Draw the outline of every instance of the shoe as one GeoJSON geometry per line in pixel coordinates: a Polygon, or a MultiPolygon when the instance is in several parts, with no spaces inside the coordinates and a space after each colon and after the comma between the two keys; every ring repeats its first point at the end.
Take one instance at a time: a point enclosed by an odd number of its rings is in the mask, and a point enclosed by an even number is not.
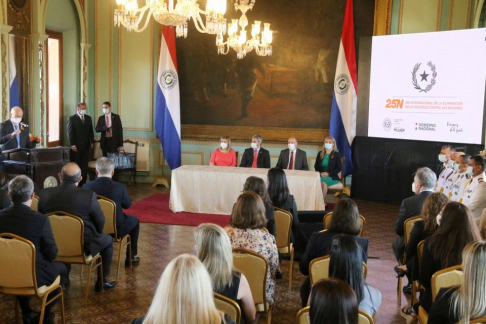
{"type": "Polygon", "coordinates": [[[30,313],[22,315],[22,319],[24,324],[31,324],[38,323],[40,313],[35,311],[30,311],[30,313]]]}
{"type": "Polygon", "coordinates": [[[281,274],[280,270],[277,270],[276,275],[276,279],[281,279],[282,278],[282,274],[281,274]]]}
{"type": "MultiPolygon", "coordinates": [[[[44,317],[43,324],[54,324],[55,314],[53,313],[48,313],[50,314],[45,314],[44,317]]],[[[38,312],[34,312],[37,313],[33,319],[34,320],[30,323],[36,324],[39,323],[40,315],[40,313],[38,312]]]]}
{"type": "Polygon", "coordinates": [[[408,285],[403,287],[403,293],[406,294],[411,294],[412,290],[412,286],[413,285],[409,284],[408,285]]]}
{"type": "MultiPolygon", "coordinates": [[[[138,265],[140,262],[140,258],[138,257],[132,257],[131,261],[132,265],[138,265]]],[[[125,267],[129,267],[130,265],[130,264],[129,260],[126,260],[125,263],[125,267]]]]}
{"type": "Polygon", "coordinates": [[[400,277],[404,277],[406,274],[408,272],[400,268],[399,269],[397,265],[396,267],[395,265],[394,270],[397,274],[397,278],[400,277]]]}
{"type": "Polygon", "coordinates": [[[114,288],[117,284],[117,282],[115,281],[106,281],[102,284],[104,285],[100,285],[99,283],[96,283],[95,287],[95,291],[98,292],[102,292],[103,289],[106,290],[114,288]]]}

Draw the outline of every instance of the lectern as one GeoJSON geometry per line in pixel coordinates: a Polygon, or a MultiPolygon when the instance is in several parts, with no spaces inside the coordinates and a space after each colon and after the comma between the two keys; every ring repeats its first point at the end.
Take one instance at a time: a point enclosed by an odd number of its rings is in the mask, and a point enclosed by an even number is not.
{"type": "Polygon", "coordinates": [[[5,172],[13,174],[21,174],[29,176],[37,185],[41,189],[58,185],[59,181],[58,175],[65,164],[69,163],[69,147],[52,147],[54,148],[20,149],[9,150],[2,152],[3,163],[5,172]]]}

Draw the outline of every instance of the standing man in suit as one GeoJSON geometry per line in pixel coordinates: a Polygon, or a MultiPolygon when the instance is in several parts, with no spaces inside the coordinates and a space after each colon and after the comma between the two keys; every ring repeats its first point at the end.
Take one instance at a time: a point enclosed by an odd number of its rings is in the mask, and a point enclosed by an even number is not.
{"type": "Polygon", "coordinates": [[[2,147],[2,150],[9,150],[19,148],[33,148],[30,140],[28,127],[29,126],[21,122],[23,117],[23,112],[22,108],[18,107],[13,107],[10,112],[10,119],[0,124],[0,143],[2,147]]]}
{"type": "MultiPolygon", "coordinates": [[[[11,233],[31,241],[35,247],[35,262],[36,278],[38,287],[51,285],[60,274],[61,278],[61,286],[66,285],[67,269],[65,265],[54,261],[58,253],[58,249],[54,238],[49,220],[46,216],[38,212],[34,211],[30,208],[34,194],[33,190],[34,186],[32,180],[26,176],[20,175],[10,181],[8,194],[13,203],[9,208],[5,209],[0,212],[0,233],[11,233]]],[[[18,299],[22,312],[24,323],[39,323],[39,312],[34,312],[30,307],[30,297],[20,297],[19,295],[18,299]]],[[[54,314],[50,314],[55,302],[46,306],[44,323],[54,323],[54,314]]]]}
{"type": "Polygon", "coordinates": [[[91,117],[86,114],[86,104],[83,102],[77,104],[76,113],[68,118],[67,125],[68,136],[71,149],[70,154],[71,162],[78,164],[81,169],[82,180],[79,185],[81,186],[86,182],[89,159],[89,151],[94,142],[94,136],[93,125],[91,117]]]}
{"type": "MultiPolygon", "coordinates": [[[[38,208],[40,213],[47,214],[52,212],[61,211],[66,212],[80,217],[84,223],[84,245],[85,253],[93,256],[99,253],[102,259],[103,274],[104,282],[101,282],[99,275],[95,288],[96,291],[113,288],[116,284],[116,281],[108,282],[107,277],[109,276],[113,250],[113,242],[111,236],[103,233],[105,219],[95,193],[87,189],[77,188],[78,184],[82,180],[80,167],[74,163],[69,163],[64,165],[59,176],[61,182],[60,186],[42,189],[39,194],[39,199],[38,208]]],[[[68,271],[70,271],[70,265],[68,265],[68,271]]]]}
{"type": "Polygon", "coordinates": [[[96,132],[101,132],[101,137],[100,146],[105,157],[107,156],[107,153],[115,153],[123,149],[123,129],[120,116],[116,114],[112,113],[111,103],[107,101],[102,104],[103,110],[103,115],[99,117],[97,124],[95,128],[96,132]]]}
{"type": "MultiPolygon", "coordinates": [[[[130,245],[132,258],[131,260],[132,264],[136,265],[140,263],[140,258],[137,257],[138,249],[137,249],[140,225],[139,219],[137,217],[130,215],[126,215],[122,210],[130,208],[132,202],[128,194],[126,186],[123,184],[112,180],[115,166],[113,161],[103,156],[96,161],[96,170],[97,178],[93,181],[91,181],[83,186],[84,189],[88,189],[98,194],[112,200],[116,203],[116,224],[118,237],[123,237],[128,234],[130,235],[131,243],[130,245]]],[[[127,247],[125,266],[129,266],[130,254],[127,247]]]]}
{"type": "Polygon", "coordinates": [[[307,159],[306,152],[297,148],[298,142],[296,138],[292,137],[288,139],[288,149],[282,150],[280,154],[279,159],[276,166],[277,168],[293,170],[309,170],[307,159]]]}
{"type": "Polygon", "coordinates": [[[255,168],[270,168],[270,156],[269,151],[261,147],[262,139],[261,135],[253,135],[251,142],[251,147],[245,150],[240,163],[240,167],[255,168]]]}

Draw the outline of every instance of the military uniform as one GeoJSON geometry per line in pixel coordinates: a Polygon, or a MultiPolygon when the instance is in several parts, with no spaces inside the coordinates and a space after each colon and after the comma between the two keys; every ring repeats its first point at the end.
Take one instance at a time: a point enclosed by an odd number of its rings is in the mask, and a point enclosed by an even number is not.
{"type": "Polygon", "coordinates": [[[468,207],[472,214],[478,226],[480,225],[481,218],[483,209],[486,207],[486,189],[485,174],[481,173],[468,181],[465,187],[463,197],[459,201],[468,207]]]}
{"type": "Polygon", "coordinates": [[[453,181],[449,194],[448,192],[448,197],[450,201],[458,201],[463,197],[464,189],[467,183],[470,179],[470,175],[466,172],[461,172],[463,173],[458,173],[456,178],[454,182],[453,181]]]}
{"type": "Polygon", "coordinates": [[[448,177],[440,191],[445,195],[448,197],[452,189],[453,183],[456,181],[460,174],[459,171],[453,171],[453,173],[448,177]]]}
{"type": "Polygon", "coordinates": [[[454,171],[454,170],[452,167],[446,166],[439,175],[438,179],[434,188],[434,192],[442,192],[445,190],[445,186],[447,179],[451,176],[454,171]]]}

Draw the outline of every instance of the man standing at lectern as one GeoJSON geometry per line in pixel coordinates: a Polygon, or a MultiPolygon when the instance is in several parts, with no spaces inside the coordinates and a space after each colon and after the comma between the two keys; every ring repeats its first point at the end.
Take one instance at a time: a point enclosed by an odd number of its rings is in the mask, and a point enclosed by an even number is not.
{"type": "Polygon", "coordinates": [[[28,125],[21,122],[23,117],[23,112],[22,108],[18,107],[13,107],[10,112],[10,119],[0,124],[0,146],[3,151],[8,150],[19,148],[33,148],[33,147],[30,141],[28,125]]]}

